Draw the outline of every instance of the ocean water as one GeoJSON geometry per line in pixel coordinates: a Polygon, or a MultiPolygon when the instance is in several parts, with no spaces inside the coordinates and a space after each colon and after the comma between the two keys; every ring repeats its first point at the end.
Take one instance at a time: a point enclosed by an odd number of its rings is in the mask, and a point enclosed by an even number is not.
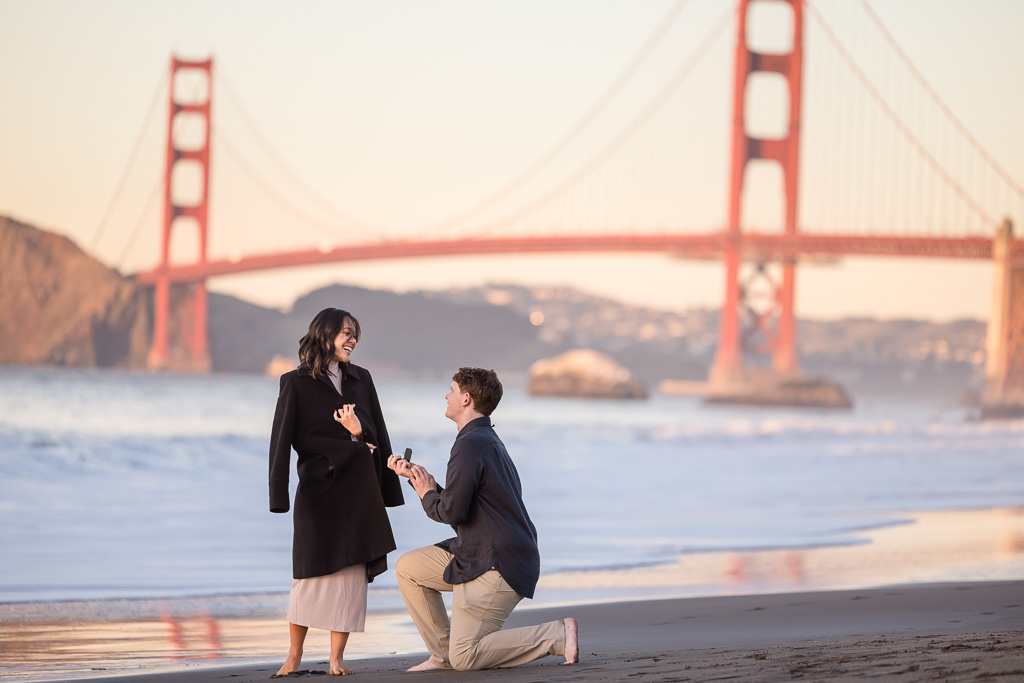
{"type": "MultiPolygon", "coordinates": [[[[933,404],[860,403],[853,412],[707,407],[694,398],[654,396],[645,402],[574,400],[531,397],[511,382],[492,420],[518,466],[528,507],[539,532],[543,572],[663,562],[689,551],[811,547],[856,542],[848,531],[899,522],[902,512],[1024,504],[1024,422],[972,423],[962,408],[933,404]]],[[[113,371],[0,367],[0,602],[180,597],[286,592],[290,584],[291,516],[268,513],[267,474],[268,437],[277,395],[277,378],[243,375],[165,376],[113,371]]],[[[378,389],[395,449],[413,448],[414,459],[441,479],[456,428],[444,415],[447,382],[378,381],[378,389]]],[[[426,518],[410,488],[405,506],[389,511],[400,552],[449,537],[450,529],[426,518]]],[[[374,581],[370,596],[394,593],[393,571],[374,581]]]]}

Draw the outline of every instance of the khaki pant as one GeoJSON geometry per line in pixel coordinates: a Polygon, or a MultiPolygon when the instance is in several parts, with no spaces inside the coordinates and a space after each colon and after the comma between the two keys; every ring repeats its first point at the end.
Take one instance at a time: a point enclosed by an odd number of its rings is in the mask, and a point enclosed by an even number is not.
{"type": "Polygon", "coordinates": [[[461,671],[515,666],[549,655],[564,654],[565,646],[564,622],[556,621],[534,626],[505,630],[500,630],[509,615],[522,598],[505,581],[496,570],[492,570],[471,581],[453,586],[444,581],[443,572],[453,557],[451,553],[435,546],[429,546],[405,553],[396,563],[396,573],[400,590],[407,608],[430,654],[430,661],[439,666],[449,666],[461,671]],[[442,591],[453,591],[453,607],[450,621],[441,595],[442,591]]]}

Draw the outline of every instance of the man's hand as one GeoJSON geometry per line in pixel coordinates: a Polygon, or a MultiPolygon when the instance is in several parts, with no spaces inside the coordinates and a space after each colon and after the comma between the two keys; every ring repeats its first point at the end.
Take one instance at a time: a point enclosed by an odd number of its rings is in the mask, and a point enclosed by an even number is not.
{"type": "Polygon", "coordinates": [[[407,463],[411,473],[410,480],[418,496],[422,499],[425,494],[430,491],[436,491],[437,485],[434,477],[421,466],[407,463]]]}
{"type": "Polygon", "coordinates": [[[410,479],[412,475],[412,464],[400,456],[392,455],[388,456],[387,466],[399,475],[410,479]]]}

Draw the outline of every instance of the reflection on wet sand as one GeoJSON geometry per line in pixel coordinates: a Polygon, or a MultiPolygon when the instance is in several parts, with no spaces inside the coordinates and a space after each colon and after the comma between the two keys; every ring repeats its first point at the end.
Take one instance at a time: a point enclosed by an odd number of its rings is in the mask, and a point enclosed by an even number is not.
{"type": "MultiPolygon", "coordinates": [[[[124,673],[171,670],[192,664],[213,665],[252,662],[280,662],[287,650],[287,631],[281,614],[259,618],[214,618],[208,615],[176,617],[170,613],[151,619],[106,622],[34,620],[21,623],[9,618],[0,623],[0,678],[27,680],[83,677],[124,673]]],[[[385,654],[404,654],[422,649],[422,643],[405,614],[371,615],[367,617],[366,633],[352,635],[346,650],[346,660],[385,654]]],[[[329,650],[329,633],[312,630],[307,640],[305,664],[326,663],[329,650]]]]}
{"type": "Polygon", "coordinates": [[[917,513],[893,513],[891,518],[902,522],[869,530],[851,532],[851,545],[789,550],[681,554],[673,563],[611,571],[607,570],[575,571],[543,576],[539,588],[568,594],[574,591],[614,590],[621,587],[644,588],[649,595],[673,596],[839,589],[910,583],[1017,579],[1024,578],[1024,506],[983,510],[945,511],[917,513]]]}
{"type": "MultiPolygon", "coordinates": [[[[892,515],[907,522],[854,533],[857,542],[846,546],[791,550],[686,554],[669,564],[614,570],[575,571],[542,576],[535,608],[555,602],[574,602],[643,597],[842,589],[908,583],[1024,579],[1024,507],[892,515]]],[[[19,680],[68,679],[104,675],[179,669],[196,665],[265,663],[270,676],[287,650],[287,632],[283,625],[286,596],[261,595],[167,600],[139,600],[0,604],[0,678],[19,680]]],[[[410,620],[403,611],[368,614],[366,632],[351,636],[345,659],[418,652],[424,648],[410,620]]],[[[325,669],[329,648],[329,634],[311,630],[303,664],[325,669]]]]}
{"type": "Polygon", "coordinates": [[[205,647],[200,649],[199,658],[215,658],[222,647],[219,623],[206,613],[195,620],[184,621],[165,614],[160,621],[168,627],[167,639],[173,648],[179,651],[176,658],[181,658],[184,652],[193,652],[190,642],[201,642],[205,647]],[[200,632],[200,637],[196,638],[192,633],[186,634],[186,627],[191,633],[198,624],[200,632]]]}

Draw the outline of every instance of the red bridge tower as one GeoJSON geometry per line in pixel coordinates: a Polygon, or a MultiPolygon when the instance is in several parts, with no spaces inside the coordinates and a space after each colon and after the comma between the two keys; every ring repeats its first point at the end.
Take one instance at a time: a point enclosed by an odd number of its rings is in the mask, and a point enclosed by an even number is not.
{"type": "Polygon", "coordinates": [[[197,243],[195,263],[206,263],[207,253],[212,84],[212,60],[188,61],[172,57],[170,76],[170,102],[164,187],[164,207],[160,262],[154,273],[153,336],[148,362],[149,369],[206,372],[211,368],[207,339],[208,299],[204,280],[172,288],[168,272],[171,267],[171,249],[174,230],[189,227],[196,231],[197,243]],[[176,308],[187,312],[171,323],[171,296],[185,306],[176,308]],[[181,93],[185,85],[197,82],[205,94],[181,93]],[[191,144],[179,140],[198,131],[190,140],[199,140],[191,144]],[[187,77],[179,80],[179,73],[187,77]]]}
{"type": "Polygon", "coordinates": [[[993,243],[993,278],[994,288],[991,313],[988,323],[986,385],[982,401],[982,417],[1018,418],[1024,415],[1024,262],[1014,255],[1013,223],[1007,218],[998,231],[993,243]]]}
{"type": "Polygon", "coordinates": [[[710,375],[712,385],[719,388],[748,384],[750,379],[744,367],[744,350],[771,353],[773,371],[778,375],[795,375],[798,371],[795,338],[794,294],[795,288],[795,261],[790,259],[774,267],[763,260],[755,262],[746,282],[741,280],[741,263],[745,257],[741,224],[741,211],[746,167],[750,161],[760,159],[776,161],[782,168],[785,197],[785,235],[795,235],[797,231],[797,214],[801,95],[803,0],[739,0],[734,89],[733,127],[728,232],[728,242],[724,252],[726,295],[721,314],[719,344],[710,375]],[[759,72],[773,72],[785,77],[789,90],[788,132],[784,138],[772,139],[751,137],[746,130],[745,112],[748,77],[759,72]],[[748,8],[755,2],[785,2],[792,8],[792,49],[786,54],[764,54],[752,51],[747,44],[748,8]],[[768,285],[770,296],[768,301],[759,300],[753,289],[768,285]]]}

